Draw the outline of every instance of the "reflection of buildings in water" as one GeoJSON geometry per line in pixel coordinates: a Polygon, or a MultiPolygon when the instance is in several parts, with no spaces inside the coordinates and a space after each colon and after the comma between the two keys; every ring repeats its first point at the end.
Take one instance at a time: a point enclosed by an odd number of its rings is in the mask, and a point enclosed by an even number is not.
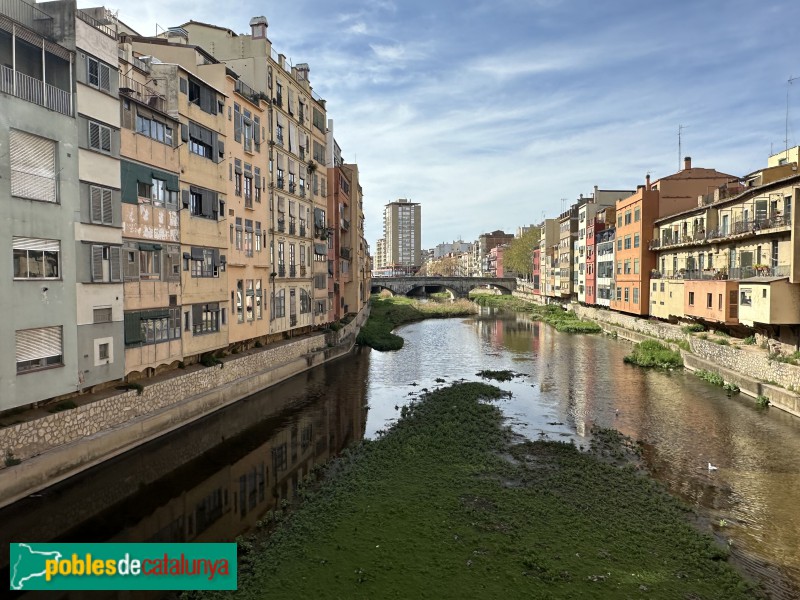
{"type": "MultiPolygon", "coordinates": [[[[0,512],[0,538],[36,542],[58,541],[105,542],[160,542],[230,541],[253,526],[266,512],[293,498],[299,484],[316,465],[324,463],[346,446],[363,438],[366,422],[366,392],[368,367],[366,357],[352,356],[318,368],[233,405],[75,478],[44,492],[41,499],[27,499],[0,512]]],[[[2,569],[8,568],[8,545],[3,546],[2,569]]]]}

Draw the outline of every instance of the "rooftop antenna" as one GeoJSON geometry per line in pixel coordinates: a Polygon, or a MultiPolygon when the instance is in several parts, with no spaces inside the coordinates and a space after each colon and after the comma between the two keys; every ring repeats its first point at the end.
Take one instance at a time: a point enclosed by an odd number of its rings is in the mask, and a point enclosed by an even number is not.
{"type": "Polygon", "coordinates": [[[679,124],[678,131],[678,170],[682,169],[681,168],[682,154],[682,130],[688,127],[683,125],[679,124]]]}
{"type": "Polygon", "coordinates": [[[789,94],[791,85],[793,81],[800,79],[800,77],[793,77],[791,75],[787,82],[786,103],[785,131],[785,146],[786,158],[788,161],[788,144],[789,140],[788,136],[789,118],[789,94]]]}

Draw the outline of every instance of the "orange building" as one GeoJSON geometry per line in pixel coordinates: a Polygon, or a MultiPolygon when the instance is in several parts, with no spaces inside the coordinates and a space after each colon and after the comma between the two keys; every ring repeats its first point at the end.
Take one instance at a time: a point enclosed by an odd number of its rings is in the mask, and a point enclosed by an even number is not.
{"type": "Polygon", "coordinates": [[[691,157],[685,157],[683,170],[651,183],[648,174],[645,185],[640,185],[634,194],[616,202],[617,221],[614,271],[615,287],[610,309],[638,315],[647,315],[649,311],[649,285],[650,273],[655,267],[655,254],[648,249],[656,219],[689,209],[697,205],[697,197],[728,182],[738,181],[738,177],[711,169],[691,167],[691,157]]]}

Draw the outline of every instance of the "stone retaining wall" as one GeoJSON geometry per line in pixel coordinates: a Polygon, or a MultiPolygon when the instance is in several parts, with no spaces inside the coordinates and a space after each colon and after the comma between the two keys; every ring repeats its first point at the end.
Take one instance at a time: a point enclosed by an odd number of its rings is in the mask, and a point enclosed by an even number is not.
{"type": "Polygon", "coordinates": [[[767,352],[758,346],[723,345],[682,332],[681,326],[632,316],[592,307],[572,305],[573,310],[579,317],[595,321],[608,331],[614,331],[622,337],[638,342],[645,336],[665,341],[688,340],[692,354],[684,352],[684,361],[688,368],[717,370],[726,380],[737,384],[743,392],[753,396],[764,395],[777,407],[800,416],[800,397],[793,391],[800,390],[800,367],[786,363],[770,360],[767,352]],[[703,366],[691,366],[697,364],[693,357],[703,361],[703,366]],[[742,374],[757,374],[757,378],[742,374]],[[723,371],[729,372],[729,376],[724,376],[723,371]]]}
{"type": "Polygon", "coordinates": [[[135,390],[121,391],[111,396],[76,408],[0,429],[0,452],[9,452],[23,463],[9,467],[0,464],[0,507],[34,490],[39,489],[186,424],[207,414],[308,369],[349,352],[353,345],[358,331],[369,315],[368,305],[352,322],[340,330],[321,333],[223,358],[222,364],[210,367],[193,365],[180,374],[170,373],[145,382],[141,395],[135,390]]]}

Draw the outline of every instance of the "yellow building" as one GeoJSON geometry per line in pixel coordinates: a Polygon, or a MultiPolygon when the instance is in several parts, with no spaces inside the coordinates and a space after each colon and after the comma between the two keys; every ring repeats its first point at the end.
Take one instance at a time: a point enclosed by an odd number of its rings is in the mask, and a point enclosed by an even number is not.
{"type": "Polygon", "coordinates": [[[121,195],[123,238],[122,263],[124,283],[125,337],[125,373],[153,374],[161,367],[183,360],[181,333],[181,263],[179,207],[179,162],[180,122],[167,113],[167,102],[163,92],[150,85],[152,75],[150,66],[134,54],[129,39],[120,44],[120,63],[119,86],[121,101],[121,195]]]}
{"type": "Polygon", "coordinates": [[[228,282],[225,253],[228,246],[227,204],[226,117],[229,102],[223,90],[215,88],[209,81],[221,80],[226,68],[201,48],[187,44],[185,32],[172,30],[169,39],[131,37],[132,48],[138,55],[153,57],[146,61],[151,70],[151,81],[159,90],[164,89],[168,113],[177,115],[180,122],[180,143],[177,148],[181,174],[179,206],[180,218],[183,353],[186,358],[226,348],[228,344],[228,282]]]}

